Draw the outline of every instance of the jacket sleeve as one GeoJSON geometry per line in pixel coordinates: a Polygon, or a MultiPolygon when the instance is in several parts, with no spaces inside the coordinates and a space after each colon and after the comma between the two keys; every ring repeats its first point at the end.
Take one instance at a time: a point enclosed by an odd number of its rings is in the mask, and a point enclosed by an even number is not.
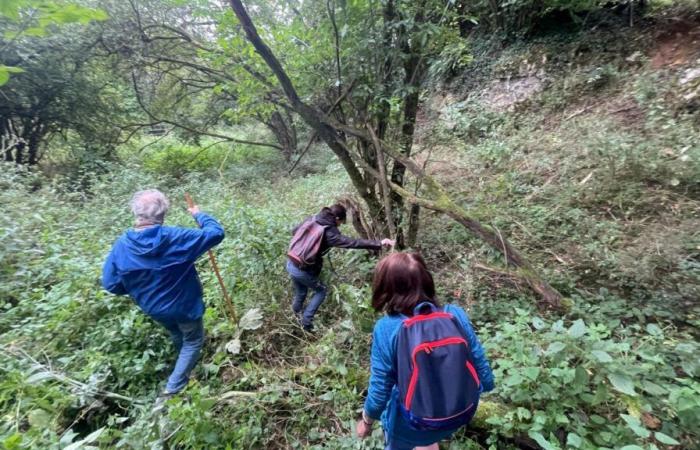
{"type": "Polygon", "coordinates": [[[224,238],[224,230],[220,224],[212,217],[204,213],[199,212],[194,217],[201,229],[188,229],[182,230],[177,240],[178,246],[178,251],[183,252],[185,259],[193,261],[213,247],[219,244],[224,238]]]}
{"type": "Polygon", "coordinates": [[[328,227],[325,233],[326,242],[329,247],[360,249],[368,249],[377,250],[381,249],[381,242],[376,240],[356,239],[345,236],[341,234],[337,227],[328,227]]]}
{"type": "Polygon", "coordinates": [[[114,249],[112,249],[107,257],[102,270],[102,285],[104,289],[113,294],[118,295],[126,295],[127,291],[123,284],[121,277],[118,273],[114,261],[114,249]]]}
{"type": "Polygon", "coordinates": [[[484,390],[486,392],[493,390],[495,386],[494,380],[494,376],[484,350],[479,340],[465,311],[461,307],[451,306],[451,310],[465,329],[474,360],[475,367],[484,390]]]}
{"type": "Polygon", "coordinates": [[[372,419],[379,420],[389,400],[393,387],[396,383],[396,374],[393,365],[393,359],[391,354],[391,350],[393,344],[391,336],[381,332],[381,325],[379,321],[374,329],[371,352],[371,367],[368,394],[365,402],[364,409],[367,415],[372,419]]]}

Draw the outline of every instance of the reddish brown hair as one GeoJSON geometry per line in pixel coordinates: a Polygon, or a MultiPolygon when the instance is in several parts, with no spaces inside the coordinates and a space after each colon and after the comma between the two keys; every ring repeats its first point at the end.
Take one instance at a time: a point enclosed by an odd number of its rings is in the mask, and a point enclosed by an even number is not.
{"type": "Polygon", "coordinates": [[[434,282],[423,258],[418,253],[392,253],[381,260],[375,270],[373,283],[372,306],[377,311],[384,311],[390,314],[403,314],[411,316],[415,307],[422,302],[427,301],[437,305],[434,282]]]}

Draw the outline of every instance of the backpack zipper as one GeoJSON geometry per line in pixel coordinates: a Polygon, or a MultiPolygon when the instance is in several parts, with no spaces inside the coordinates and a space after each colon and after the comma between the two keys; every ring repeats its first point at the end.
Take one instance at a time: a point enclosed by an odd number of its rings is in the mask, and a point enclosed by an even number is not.
{"type": "MultiPolygon", "coordinates": [[[[410,410],[410,406],[414,395],[419,373],[417,362],[417,356],[418,352],[423,351],[427,354],[429,354],[437,347],[458,344],[464,344],[468,350],[469,346],[468,343],[463,338],[453,337],[436,341],[428,342],[421,344],[414,349],[412,356],[413,370],[406,396],[405,405],[406,410],[410,410]]],[[[477,384],[479,384],[478,377],[476,378],[477,384]]],[[[470,373],[474,374],[470,369],[470,373]]]]}

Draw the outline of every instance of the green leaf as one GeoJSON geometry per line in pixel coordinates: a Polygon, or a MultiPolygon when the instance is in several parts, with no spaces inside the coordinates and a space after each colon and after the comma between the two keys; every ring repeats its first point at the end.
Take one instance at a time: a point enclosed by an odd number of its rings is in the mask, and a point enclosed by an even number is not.
{"type": "Polygon", "coordinates": [[[0,66],[10,73],[21,73],[25,72],[25,70],[19,67],[13,66],[0,66]]]}
{"type": "Polygon", "coordinates": [[[11,450],[19,449],[21,445],[22,439],[22,435],[18,433],[14,433],[14,434],[9,436],[2,441],[2,445],[4,449],[11,450]]]}
{"type": "Polygon", "coordinates": [[[530,431],[528,433],[529,437],[536,441],[538,445],[539,445],[545,450],[559,450],[560,446],[550,443],[541,433],[537,432],[530,431]]]}
{"type": "Polygon", "coordinates": [[[581,387],[586,385],[587,384],[589,379],[589,375],[585,368],[581,366],[577,366],[575,370],[574,382],[577,386],[581,387]]]}
{"type": "Polygon", "coordinates": [[[547,354],[555,354],[560,352],[566,348],[566,346],[564,343],[557,341],[551,343],[548,347],[546,351],[547,354]]]}
{"type": "Polygon", "coordinates": [[[657,396],[665,395],[669,392],[661,386],[650,381],[645,380],[642,384],[642,389],[650,394],[657,396]]]}
{"type": "Polygon", "coordinates": [[[26,2],[23,0],[0,0],[0,16],[4,16],[16,22],[19,18],[19,13],[20,7],[26,2]]]}
{"type": "Polygon", "coordinates": [[[510,375],[502,382],[507,386],[513,386],[520,385],[524,381],[521,375],[517,373],[510,375]]]}
{"type": "Polygon", "coordinates": [[[533,381],[535,381],[538,377],[540,373],[541,369],[538,367],[528,367],[524,369],[523,368],[522,372],[527,378],[533,381]]]}
{"type": "Polygon", "coordinates": [[[46,36],[47,32],[46,27],[40,27],[31,27],[26,29],[23,34],[33,37],[41,37],[46,36]]]}
{"type": "Polygon", "coordinates": [[[608,363],[613,361],[612,357],[606,352],[604,351],[597,350],[593,350],[591,353],[599,362],[604,363],[608,363]]]}
{"type": "Polygon", "coordinates": [[[531,322],[533,326],[536,330],[541,330],[547,327],[546,323],[539,317],[534,317],[531,322]]]}
{"type": "Polygon", "coordinates": [[[47,371],[43,371],[41,372],[35,373],[27,378],[26,381],[29,384],[34,384],[45,380],[54,378],[54,374],[51,372],[47,371]]]}
{"type": "Polygon", "coordinates": [[[629,376],[622,374],[616,373],[608,374],[608,378],[614,388],[619,391],[625,394],[632,396],[636,396],[637,394],[635,391],[633,382],[629,376]]]}
{"type": "Polygon", "coordinates": [[[106,427],[102,427],[88,435],[85,439],[75,442],[65,447],[63,450],[77,450],[81,448],[95,448],[93,447],[86,447],[86,444],[89,444],[97,440],[104,431],[106,427]]]}
{"type": "Polygon", "coordinates": [[[567,436],[567,440],[566,445],[572,447],[576,448],[580,448],[580,447],[582,443],[582,438],[576,434],[574,433],[569,433],[567,436]]]}
{"type": "Polygon", "coordinates": [[[660,442],[667,445],[680,445],[680,442],[669,436],[663,433],[659,432],[655,432],[654,437],[660,442]]]}
{"type": "Polygon", "coordinates": [[[573,338],[580,338],[586,333],[587,329],[586,325],[582,319],[577,319],[572,325],[569,329],[567,334],[573,338]]]}
{"type": "Polygon", "coordinates": [[[660,327],[659,328],[656,324],[650,323],[646,325],[646,331],[653,336],[658,337],[663,337],[663,332],[660,327]]]}
{"type": "Polygon", "coordinates": [[[34,409],[28,413],[27,418],[29,423],[32,427],[44,429],[48,428],[51,422],[51,415],[46,411],[42,409],[34,409]]]}
{"type": "Polygon", "coordinates": [[[633,416],[625,414],[620,414],[621,418],[625,421],[630,429],[638,436],[642,438],[647,438],[651,435],[650,431],[643,427],[639,419],[633,416]]]}
{"type": "Polygon", "coordinates": [[[636,445],[628,445],[621,448],[619,449],[621,450],[645,450],[641,447],[636,445]]]}

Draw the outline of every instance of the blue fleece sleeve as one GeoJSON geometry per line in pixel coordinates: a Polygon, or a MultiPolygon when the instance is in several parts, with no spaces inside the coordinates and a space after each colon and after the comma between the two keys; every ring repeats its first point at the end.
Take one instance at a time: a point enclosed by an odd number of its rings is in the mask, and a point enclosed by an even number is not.
{"type": "Polygon", "coordinates": [[[104,289],[113,294],[118,295],[126,295],[127,291],[123,284],[120,276],[117,271],[114,261],[114,249],[111,250],[104,264],[102,272],[102,285],[104,289]]]}
{"type": "Polygon", "coordinates": [[[178,251],[184,252],[187,260],[194,261],[207,251],[221,242],[224,238],[224,230],[220,224],[212,217],[204,213],[199,212],[193,216],[201,228],[199,229],[181,229],[177,239],[178,245],[178,251]]]}
{"type": "Polygon", "coordinates": [[[381,321],[378,321],[374,328],[371,352],[371,368],[368,395],[366,399],[364,408],[367,415],[372,419],[379,420],[390,398],[393,386],[396,384],[396,375],[393,365],[392,351],[393,345],[391,334],[387,332],[381,321]]]}
{"type": "Polygon", "coordinates": [[[452,305],[449,311],[454,314],[465,329],[474,360],[475,367],[484,390],[486,392],[493,390],[495,386],[493,373],[483,348],[474,330],[467,314],[462,308],[452,305]]]}

